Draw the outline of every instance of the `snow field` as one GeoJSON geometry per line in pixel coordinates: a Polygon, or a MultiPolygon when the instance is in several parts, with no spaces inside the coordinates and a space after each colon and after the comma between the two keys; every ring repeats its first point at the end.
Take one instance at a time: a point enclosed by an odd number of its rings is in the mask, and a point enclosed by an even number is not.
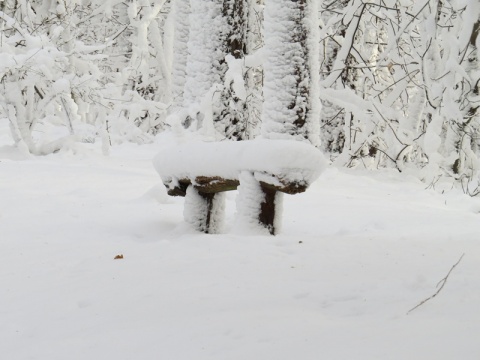
{"type": "Polygon", "coordinates": [[[376,174],[327,169],[306,193],[284,197],[282,233],[278,236],[244,235],[234,227],[235,192],[226,193],[226,234],[207,235],[194,232],[183,220],[183,198],[168,198],[150,161],[158,151],[159,144],[113,147],[109,158],[84,149],[42,157],[22,158],[0,134],[0,332],[2,358],[11,360],[150,359],[368,359],[479,359],[480,312],[479,241],[479,201],[453,191],[445,195],[424,189],[425,185],[392,172],[376,174]],[[452,272],[441,294],[406,316],[407,311],[435,292],[437,284],[464,252],[464,258],[452,272]],[[124,254],[124,260],[112,260],[116,254],[124,254]]]}

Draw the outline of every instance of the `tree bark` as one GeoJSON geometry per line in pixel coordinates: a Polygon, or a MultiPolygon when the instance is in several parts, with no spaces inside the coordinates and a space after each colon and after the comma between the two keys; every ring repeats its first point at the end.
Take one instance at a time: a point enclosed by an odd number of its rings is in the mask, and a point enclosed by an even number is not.
{"type": "Polygon", "coordinates": [[[319,42],[317,0],[279,0],[266,2],[265,9],[265,45],[267,56],[265,65],[264,104],[262,120],[262,135],[267,138],[278,138],[308,141],[317,147],[320,143],[319,136],[320,110],[319,87],[319,42]]]}

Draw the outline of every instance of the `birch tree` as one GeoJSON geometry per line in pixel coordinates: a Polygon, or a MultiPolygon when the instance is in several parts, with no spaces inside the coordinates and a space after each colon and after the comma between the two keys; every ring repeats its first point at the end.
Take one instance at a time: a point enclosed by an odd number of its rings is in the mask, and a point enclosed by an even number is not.
{"type": "Polygon", "coordinates": [[[478,46],[477,41],[480,18],[480,5],[476,2],[456,2],[440,1],[429,15],[428,20],[434,24],[435,33],[431,34],[431,27],[423,26],[423,34],[429,33],[428,42],[429,46],[424,56],[425,80],[425,95],[427,99],[426,110],[427,116],[432,118],[426,132],[426,151],[428,156],[434,160],[430,164],[433,170],[438,169],[442,171],[438,174],[448,175],[460,180],[474,180],[478,182],[475,178],[479,168],[478,159],[479,144],[478,139],[480,135],[478,110],[480,71],[478,60],[478,46]],[[429,70],[429,63],[433,65],[429,70]]]}
{"type": "MultiPolygon", "coordinates": [[[[320,76],[322,80],[335,71],[333,67],[336,58],[345,38],[345,34],[348,24],[343,23],[345,10],[348,6],[349,0],[343,0],[341,1],[321,2],[320,7],[320,26],[321,30],[320,37],[320,61],[321,65],[320,72],[320,76]]],[[[345,113],[345,109],[325,99],[321,99],[323,104],[321,115],[321,131],[322,149],[334,158],[342,152],[345,141],[345,131],[344,127],[346,119],[351,122],[353,113],[345,113]]],[[[348,66],[341,66],[342,75],[342,87],[353,85],[356,77],[357,70],[348,66]]],[[[346,60],[352,62],[354,58],[350,57],[346,60]]],[[[330,86],[336,86],[335,83],[330,86]]]]}

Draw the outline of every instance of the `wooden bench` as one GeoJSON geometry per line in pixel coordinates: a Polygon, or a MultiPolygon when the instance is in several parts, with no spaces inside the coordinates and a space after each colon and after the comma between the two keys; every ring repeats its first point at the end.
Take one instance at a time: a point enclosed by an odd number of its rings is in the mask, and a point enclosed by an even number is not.
{"type": "Polygon", "coordinates": [[[304,192],[319,175],[325,164],[321,153],[314,147],[305,143],[286,140],[251,140],[253,141],[231,142],[195,143],[168,147],[155,158],[154,164],[161,177],[169,195],[186,197],[184,214],[186,220],[199,230],[208,233],[219,233],[223,222],[224,192],[239,189],[239,194],[237,207],[238,215],[248,222],[257,224],[267,229],[270,234],[277,234],[281,218],[281,203],[283,193],[294,194],[304,192]]]}

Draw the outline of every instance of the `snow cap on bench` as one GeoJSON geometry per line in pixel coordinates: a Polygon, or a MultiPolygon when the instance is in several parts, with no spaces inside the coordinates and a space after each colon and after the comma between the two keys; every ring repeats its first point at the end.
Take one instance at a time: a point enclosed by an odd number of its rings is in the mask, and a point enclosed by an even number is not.
{"type": "Polygon", "coordinates": [[[164,184],[173,183],[180,179],[189,179],[193,180],[198,177],[218,177],[226,179],[238,179],[241,171],[250,171],[261,181],[275,185],[278,180],[300,183],[307,186],[317,179],[326,166],[326,162],[321,152],[310,144],[289,140],[278,140],[257,139],[253,140],[234,142],[230,141],[216,142],[195,142],[167,147],[154,158],[154,165],[164,184]]]}

